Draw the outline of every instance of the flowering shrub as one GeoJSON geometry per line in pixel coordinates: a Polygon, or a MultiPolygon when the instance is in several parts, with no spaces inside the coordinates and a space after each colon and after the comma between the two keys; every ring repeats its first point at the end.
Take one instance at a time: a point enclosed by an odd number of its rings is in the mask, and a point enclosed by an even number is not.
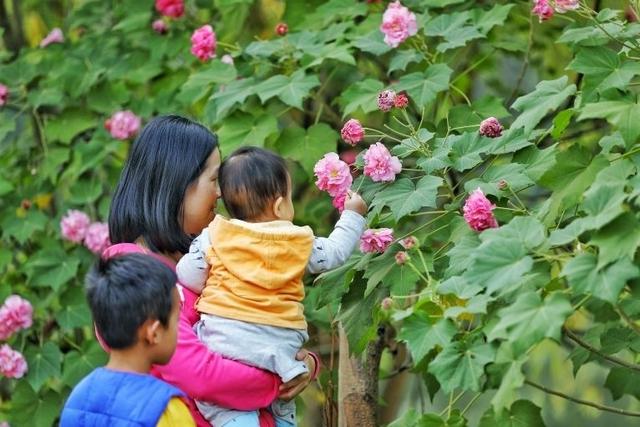
{"type": "MultiPolygon", "coordinates": [[[[473,416],[480,427],[499,425],[634,425],[638,394],[634,381],[638,357],[640,206],[638,99],[638,24],[622,11],[577,1],[473,2],[446,0],[275,2],[204,2],[124,0],[120,2],[19,2],[22,14],[8,13],[9,19],[28,22],[24,36],[7,25],[0,53],[0,272],[0,298],[19,294],[33,305],[32,327],[19,333],[4,330],[0,417],[15,425],[54,426],[64,398],[81,377],[106,359],[95,340],[82,288],[84,273],[109,241],[106,225],[91,221],[107,218],[111,196],[131,143],[142,124],[158,114],[177,113],[194,117],[217,132],[223,155],[246,143],[275,150],[290,160],[298,222],[312,225],[319,235],[327,234],[349,190],[360,192],[370,207],[361,247],[342,268],[323,274],[307,289],[306,314],[321,334],[334,335],[341,323],[351,350],[377,362],[367,372],[385,379],[385,389],[368,401],[393,403],[378,409],[390,426],[465,425],[473,416]],[[421,393],[392,393],[400,373],[413,375],[421,393]],[[35,21],[63,29],[64,43],[38,47],[49,36],[35,21]],[[397,397],[428,394],[434,404],[395,405],[397,397]],[[565,412],[547,401],[544,393],[565,396],[565,412]],[[551,352],[564,362],[546,370],[551,352]],[[579,410],[585,401],[594,404],[592,413],[579,410]],[[402,414],[397,407],[421,408],[402,414]]],[[[336,399],[333,375],[321,377],[328,415],[336,399]]],[[[628,15],[638,16],[638,3],[633,0],[628,15]]],[[[323,335],[318,342],[337,342],[323,335]]]]}

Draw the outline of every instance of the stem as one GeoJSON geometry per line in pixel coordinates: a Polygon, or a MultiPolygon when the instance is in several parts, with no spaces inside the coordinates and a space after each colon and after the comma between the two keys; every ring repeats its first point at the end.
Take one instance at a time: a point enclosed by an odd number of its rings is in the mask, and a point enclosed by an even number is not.
{"type": "Polygon", "coordinates": [[[434,211],[420,212],[411,214],[411,216],[419,216],[433,214],[437,214],[446,213],[450,211],[441,210],[438,210],[434,211]]]}
{"type": "Polygon", "coordinates": [[[487,59],[494,55],[496,49],[492,49],[489,53],[479,60],[474,63],[469,67],[460,73],[451,83],[454,83],[466,75],[473,70],[483,62],[487,59]]]}
{"type": "Polygon", "coordinates": [[[635,371],[640,371],[640,365],[634,364],[623,360],[614,356],[608,355],[584,341],[578,336],[566,327],[563,327],[563,332],[572,340],[577,344],[582,347],[593,353],[598,355],[603,358],[613,363],[635,371]]]}
{"type": "Polygon", "coordinates": [[[544,386],[531,381],[525,379],[524,383],[545,392],[574,402],[583,405],[589,406],[600,410],[614,413],[627,416],[640,417],[640,412],[636,412],[628,411],[588,401],[573,397],[558,391],[550,389],[544,386]]]}
{"type": "Polygon", "coordinates": [[[447,212],[446,212],[431,220],[424,224],[423,224],[410,232],[396,239],[395,242],[397,242],[407,237],[424,228],[425,228],[443,217],[450,213],[448,210],[447,212]]]}
{"type": "Polygon", "coordinates": [[[452,84],[449,84],[449,87],[455,91],[460,95],[461,95],[469,107],[471,107],[472,103],[464,92],[456,86],[452,84]]]}
{"type": "Polygon", "coordinates": [[[640,327],[635,323],[636,322],[627,315],[619,305],[617,307],[616,305],[616,310],[621,317],[631,328],[636,334],[640,335],[640,327]]]}
{"type": "Polygon", "coordinates": [[[406,138],[410,138],[410,135],[405,134],[392,128],[386,124],[382,125],[387,129],[397,134],[406,138]]]}
{"type": "Polygon", "coordinates": [[[523,209],[528,215],[529,213],[526,207],[522,201],[517,194],[509,184],[508,187],[509,190],[513,195],[521,206],[522,210],[523,209]]]}
{"type": "Polygon", "coordinates": [[[530,52],[532,47],[533,41],[533,14],[530,14],[529,25],[528,43],[523,63],[514,88],[508,99],[507,105],[512,104],[516,97],[525,75],[528,68],[530,56],[530,52]]]}
{"type": "Polygon", "coordinates": [[[421,273],[409,259],[405,264],[406,265],[407,265],[423,280],[424,280],[428,287],[430,283],[430,280],[421,273]]]}
{"type": "Polygon", "coordinates": [[[465,407],[461,412],[461,416],[462,415],[474,404],[476,400],[482,396],[482,393],[478,393],[465,407]]]}

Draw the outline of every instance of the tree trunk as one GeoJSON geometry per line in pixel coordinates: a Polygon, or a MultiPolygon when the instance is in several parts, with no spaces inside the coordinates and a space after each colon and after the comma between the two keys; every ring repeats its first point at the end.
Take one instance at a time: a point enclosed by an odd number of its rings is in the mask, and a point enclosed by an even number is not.
{"type": "Polygon", "coordinates": [[[364,354],[359,356],[351,356],[346,333],[340,325],[339,330],[339,345],[338,422],[338,427],[374,427],[378,425],[377,418],[378,402],[378,377],[379,365],[384,343],[384,329],[379,335],[377,340],[369,344],[364,354]]]}

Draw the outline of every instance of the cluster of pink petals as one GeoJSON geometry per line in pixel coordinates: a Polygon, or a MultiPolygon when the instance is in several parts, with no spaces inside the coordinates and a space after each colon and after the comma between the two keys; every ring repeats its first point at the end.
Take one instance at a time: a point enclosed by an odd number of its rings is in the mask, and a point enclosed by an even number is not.
{"type": "Polygon", "coordinates": [[[90,224],[90,219],[86,213],[76,210],[69,210],[65,216],[62,219],[60,223],[62,237],[68,240],[79,244],[85,237],[88,228],[90,224]]]}
{"type": "Polygon", "coordinates": [[[55,28],[40,42],[39,47],[43,48],[51,44],[58,43],[63,43],[64,41],[64,36],[62,30],[59,28],[55,28]]]}
{"type": "Polygon", "coordinates": [[[548,0],[534,0],[534,6],[532,10],[532,13],[538,16],[540,22],[542,22],[551,19],[554,14],[554,10],[550,5],[548,0]]]}
{"type": "Polygon", "coordinates": [[[99,222],[97,222],[90,225],[87,230],[84,240],[84,245],[91,251],[99,255],[108,247],[111,245],[109,234],[108,224],[99,222]]]}
{"type": "Polygon", "coordinates": [[[9,345],[5,344],[0,347],[0,375],[1,375],[7,378],[22,378],[27,371],[27,364],[23,355],[20,352],[13,350],[9,345]]]}
{"type": "Polygon", "coordinates": [[[7,340],[15,333],[23,329],[29,328],[32,324],[33,309],[30,303],[26,300],[17,295],[11,295],[6,299],[4,303],[0,308],[0,340],[7,340]]]}
{"type": "Polygon", "coordinates": [[[388,228],[383,228],[379,229],[367,229],[360,238],[360,250],[365,253],[383,253],[392,242],[393,240],[393,230],[388,228]]]}
{"type": "Polygon", "coordinates": [[[347,143],[353,146],[362,140],[365,134],[364,130],[360,122],[356,119],[351,119],[346,122],[341,130],[341,135],[343,140],[347,143]]]}
{"type": "Polygon", "coordinates": [[[399,0],[389,4],[383,15],[382,23],[380,27],[381,32],[385,34],[384,42],[388,45],[394,48],[411,36],[417,34],[417,23],[415,14],[401,4],[399,0]]]}
{"type": "Polygon", "coordinates": [[[9,91],[7,86],[3,84],[0,84],[0,106],[2,106],[6,104],[9,96],[9,91]]]}
{"type": "Polygon", "coordinates": [[[332,204],[341,214],[344,210],[344,207],[347,195],[347,192],[346,192],[336,195],[332,200],[332,204]]]}
{"type": "Polygon", "coordinates": [[[314,167],[314,173],[317,178],[316,185],[320,190],[327,191],[333,197],[346,193],[353,181],[348,165],[340,159],[338,155],[334,152],[325,154],[323,158],[318,161],[314,167]]]}
{"type": "Polygon", "coordinates": [[[501,136],[502,132],[504,129],[500,122],[494,117],[489,117],[481,122],[479,130],[479,134],[491,138],[495,138],[501,136]]]}
{"type": "Polygon", "coordinates": [[[162,19],[156,19],[152,24],[152,28],[156,33],[161,34],[166,34],[168,31],[168,27],[164,20],[162,19]]]}
{"type": "Polygon", "coordinates": [[[203,62],[215,57],[217,42],[215,33],[210,25],[205,25],[195,30],[191,37],[191,53],[203,62]]]}
{"type": "Polygon", "coordinates": [[[126,140],[131,138],[136,135],[140,128],[141,124],[141,119],[132,112],[128,110],[120,111],[113,114],[110,118],[105,121],[104,127],[115,139],[126,140]]]}
{"type": "Polygon", "coordinates": [[[390,182],[395,180],[395,176],[401,171],[402,167],[400,160],[396,156],[392,156],[386,147],[381,143],[379,142],[370,146],[363,156],[364,162],[364,175],[369,177],[376,182],[390,182]]]}
{"type": "Polygon", "coordinates": [[[156,10],[163,15],[169,17],[173,18],[177,18],[181,17],[184,13],[184,0],[156,0],[155,3],[156,10]]]}
{"type": "Polygon", "coordinates": [[[395,105],[396,93],[392,90],[384,90],[378,94],[377,101],[378,108],[382,111],[387,112],[391,110],[395,105]]]}
{"type": "Polygon", "coordinates": [[[575,10],[577,10],[580,6],[580,1],[578,0],[555,0],[554,3],[555,7],[555,11],[559,13],[564,13],[568,11],[575,10]]]}
{"type": "Polygon", "coordinates": [[[498,224],[492,212],[496,206],[489,201],[480,188],[478,188],[472,192],[465,202],[463,209],[463,215],[465,220],[472,229],[476,231],[482,231],[489,228],[497,228],[498,224]]]}
{"type": "Polygon", "coordinates": [[[407,250],[409,250],[413,248],[418,242],[417,238],[414,236],[410,236],[403,239],[399,242],[402,247],[407,250]]]}

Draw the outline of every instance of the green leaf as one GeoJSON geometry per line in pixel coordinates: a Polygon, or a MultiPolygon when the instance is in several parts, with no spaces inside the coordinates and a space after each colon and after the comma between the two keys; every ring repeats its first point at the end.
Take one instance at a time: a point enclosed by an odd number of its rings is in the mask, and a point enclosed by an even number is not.
{"type": "Polygon", "coordinates": [[[62,329],[71,330],[80,327],[92,325],[92,318],[82,287],[73,286],[68,288],[60,298],[62,307],[55,315],[56,320],[62,329]]]}
{"type": "Polygon", "coordinates": [[[475,26],[464,26],[463,27],[454,29],[447,33],[445,37],[445,42],[440,43],[435,49],[439,52],[444,52],[451,49],[466,46],[467,43],[472,40],[485,37],[482,33],[481,34],[475,26]]]}
{"type": "Polygon", "coordinates": [[[199,71],[190,75],[188,79],[182,86],[179,93],[176,95],[176,99],[183,104],[189,106],[194,104],[204,97],[208,95],[214,84],[226,84],[235,80],[237,75],[235,67],[231,65],[223,63],[218,60],[212,61],[199,71]]]}
{"type": "Polygon", "coordinates": [[[373,313],[375,307],[381,299],[381,292],[372,292],[367,296],[363,295],[364,286],[356,286],[352,285],[348,293],[343,297],[340,312],[338,319],[342,324],[348,339],[351,352],[360,353],[365,349],[366,345],[371,339],[375,337],[377,325],[374,321],[373,313]]]}
{"type": "Polygon", "coordinates": [[[495,299],[491,298],[486,295],[482,294],[473,297],[461,305],[451,306],[446,309],[444,313],[444,317],[454,319],[458,318],[462,314],[487,314],[487,304],[495,299]]]}
{"type": "MultiPolygon", "coordinates": [[[[447,252],[447,255],[449,259],[449,268],[446,273],[449,275],[453,275],[461,273],[471,266],[473,263],[473,256],[477,251],[478,247],[481,243],[477,234],[471,231],[458,240],[454,240],[454,247],[447,252]]],[[[477,284],[475,280],[472,280],[471,283],[477,284]]]]}
{"type": "Polygon", "coordinates": [[[399,70],[404,71],[409,64],[415,62],[420,62],[424,59],[423,55],[412,49],[406,50],[398,50],[394,57],[391,59],[387,73],[390,74],[394,71],[399,70]]]}
{"type": "Polygon", "coordinates": [[[313,52],[312,55],[316,58],[307,66],[312,67],[322,64],[326,60],[332,59],[350,65],[356,65],[355,59],[347,46],[340,46],[335,43],[331,43],[323,46],[318,52],[313,52]]]}
{"type": "Polygon", "coordinates": [[[32,209],[29,210],[24,218],[20,218],[14,215],[8,215],[2,223],[2,235],[5,240],[10,237],[14,237],[19,243],[23,243],[30,239],[34,233],[45,229],[48,219],[41,211],[32,209]]]}
{"type": "Polygon", "coordinates": [[[284,129],[276,143],[279,153],[283,156],[291,159],[300,163],[308,174],[312,176],[315,163],[326,153],[335,151],[339,137],[338,133],[325,123],[319,123],[312,126],[306,131],[302,128],[295,126],[288,127],[284,129]]]}
{"type": "Polygon", "coordinates": [[[498,311],[499,321],[490,331],[487,340],[506,339],[511,343],[518,354],[524,353],[531,347],[545,338],[560,339],[562,325],[568,316],[573,310],[567,297],[559,292],[550,293],[543,301],[536,292],[528,292],[519,295],[513,304],[498,311]]]}
{"type": "Polygon", "coordinates": [[[516,153],[513,158],[513,161],[517,163],[524,164],[526,169],[525,172],[530,178],[536,182],[538,182],[543,175],[554,167],[556,163],[556,159],[557,145],[553,145],[540,151],[537,147],[529,147],[516,153]]]}
{"type": "Polygon", "coordinates": [[[428,369],[438,380],[443,390],[447,393],[449,393],[457,389],[464,390],[479,391],[481,386],[481,380],[484,373],[484,367],[494,359],[495,351],[491,345],[478,342],[471,344],[467,342],[454,342],[445,347],[429,365],[428,369]]]}
{"type": "Polygon", "coordinates": [[[460,172],[473,168],[482,162],[481,153],[486,153],[490,146],[486,144],[486,139],[480,137],[480,135],[476,132],[469,132],[461,135],[450,136],[449,138],[452,149],[449,156],[452,164],[455,169],[460,172]]]}
{"type": "Polygon", "coordinates": [[[640,246],[640,222],[632,213],[626,213],[614,221],[595,234],[590,243],[598,247],[599,251],[598,262],[598,268],[605,265],[622,258],[634,259],[637,248],[640,246]]]}
{"type": "Polygon", "coordinates": [[[438,192],[438,188],[443,184],[442,178],[428,175],[419,180],[415,186],[409,178],[402,178],[396,181],[386,188],[381,192],[377,193],[372,203],[372,207],[381,205],[389,207],[394,215],[396,221],[399,221],[402,217],[426,207],[436,208],[436,197],[438,192]]]}
{"type": "Polygon", "coordinates": [[[418,365],[427,354],[438,346],[442,348],[446,347],[451,341],[457,332],[457,328],[451,320],[446,319],[442,319],[435,323],[430,318],[427,313],[421,312],[415,312],[410,316],[403,320],[403,324],[398,337],[402,341],[406,342],[412,356],[414,365],[418,365]]]}
{"type": "Polygon", "coordinates": [[[210,97],[205,112],[210,123],[214,123],[225,117],[227,114],[235,105],[244,103],[247,98],[255,93],[256,81],[251,77],[233,81],[221,88],[210,97]]]}
{"type": "Polygon", "coordinates": [[[394,87],[396,91],[406,91],[412,100],[417,104],[419,108],[426,106],[435,100],[437,93],[448,90],[449,80],[453,70],[444,64],[433,64],[424,73],[418,72],[413,73],[402,76],[394,87]]]}
{"type": "Polygon", "coordinates": [[[547,81],[542,81],[536,85],[536,90],[519,98],[513,103],[512,107],[522,113],[519,115],[510,128],[515,128],[524,127],[525,133],[531,132],[548,113],[556,109],[570,96],[576,93],[576,86],[573,84],[567,86],[568,80],[568,76],[564,76],[558,79],[547,81]]]}
{"type": "Polygon", "coordinates": [[[494,239],[483,243],[477,250],[471,265],[463,276],[468,280],[485,287],[488,294],[501,294],[509,290],[518,283],[526,273],[530,271],[533,266],[533,259],[529,256],[523,244],[513,239],[494,239]]]}
{"type": "Polygon", "coordinates": [[[407,265],[398,265],[395,261],[395,255],[397,251],[393,249],[389,249],[383,254],[374,258],[370,261],[364,274],[364,278],[368,279],[365,291],[365,296],[368,296],[381,282],[387,287],[406,289],[414,287],[419,277],[417,273],[407,265]]]}
{"type": "Polygon", "coordinates": [[[96,368],[105,364],[108,358],[108,354],[101,348],[97,342],[90,342],[87,350],[86,345],[82,352],[71,351],[65,355],[62,372],[62,380],[64,384],[73,387],[83,378],[96,368]]]}
{"type": "Polygon", "coordinates": [[[389,52],[392,48],[384,42],[384,36],[382,32],[378,29],[377,29],[363,36],[358,38],[353,42],[353,46],[361,50],[361,51],[370,53],[379,56],[389,52]]]}
{"type": "Polygon", "coordinates": [[[572,109],[568,109],[562,111],[555,116],[553,122],[553,129],[551,132],[551,136],[555,139],[559,139],[564,133],[570,123],[572,116],[573,118],[574,110],[572,109]]]}
{"type": "Polygon", "coordinates": [[[387,427],[414,427],[418,426],[418,423],[421,418],[421,414],[420,414],[413,409],[410,409],[400,417],[390,423],[387,427]]]}
{"type": "Polygon", "coordinates": [[[40,348],[33,346],[29,347],[25,352],[25,357],[27,361],[29,369],[26,379],[28,383],[32,386],[34,390],[39,390],[46,381],[53,377],[59,377],[62,359],[62,354],[57,345],[52,342],[47,342],[40,348]]]}
{"type": "Polygon", "coordinates": [[[343,92],[339,99],[339,102],[343,110],[343,117],[345,117],[359,108],[361,108],[364,113],[369,113],[377,110],[377,97],[384,87],[383,83],[377,80],[371,79],[365,79],[367,80],[357,82],[350,86],[347,90],[343,92]]]}
{"type": "Polygon", "coordinates": [[[528,139],[523,128],[514,128],[512,127],[499,137],[494,139],[489,142],[488,138],[482,137],[483,143],[488,145],[487,152],[493,154],[505,154],[515,152],[529,146],[534,145],[528,139]]]}
{"type": "Polygon", "coordinates": [[[597,269],[598,261],[596,256],[590,253],[582,253],[569,261],[564,267],[562,271],[562,275],[567,277],[569,284],[574,291],[581,294],[590,294],[605,301],[615,304],[621,291],[628,280],[637,277],[639,274],[638,268],[628,259],[624,258],[605,268],[597,269]]]}
{"type": "Polygon", "coordinates": [[[494,411],[498,414],[502,413],[503,409],[509,409],[514,401],[517,397],[517,390],[521,388],[524,383],[524,376],[522,373],[522,367],[524,363],[524,359],[518,361],[514,361],[509,364],[509,367],[501,380],[499,388],[491,400],[494,411]]]}
{"type": "Polygon", "coordinates": [[[218,132],[222,152],[228,155],[240,146],[246,145],[263,146],[266,139],[270,136],[278,131],[277,120],[272,114],[266,114],[256,117],[246,114],[237,114],[224,120],[224,123],[218,132]]]}
{"type": "Polygon", "coordinates": [[[532,250],[542,245],[545,241],[545,228],[539,220],[530,216],[518,216],[513,219],[507,224],[495,229],[488,229],[481,233],[480,237],[483,242],[488,242],[501,239],[506,240],[512,239],[518,241],[525,249],[532,250]]]}
{"type": "Polygon", "coordinates": [[[332,303],[339,302],[342,297],[348,290],[355,272],[354,266],[361,258],[353,256],[343,266],[323,273],[314,280],[314,288],[323,288],[316,302],[315,307],[320,308],[332,303]]]}
{"type": "Polygon", "coordinates": [[[462,299],[467,299],[481,292],[483,288],[477,284],[470,282],[462,276],[453,276],[438,285],[437,292],[443,295],[452,294],[462,299]]]}
{"type": "Polygon", "coordinates": [[[466,192],[471,192],[479,187],[485,194],[490,195],[499,196],[503,195],[507,196],[511,194],[509,189],[500,189],[500,184],[503,180],[508,184],[510,188],[517,192],[534,184],[532,180],[525,174],[525,166],[517,163],[512,163],[508,164],[491,166],[478,178],[467,181],[464,186],[466,192]]]}
{"type": "Polygon", "coordinates": [[[103,189],[103,183],[96,178],[92,178],[91,180],[79,180],[74,183],[70,190],[71,194],[69,200],[71,203],[79,205],[88,205],[94,202],[102,195],[103,189]]]}
{"type": "Polygon", "coordinates": [[[424,1],[422,3],[426,6],[430,8],[442,8],[450,5],[457,4],[464,2],[466,0],[423,0],[424,1]]]}
{"type": "Polygon", "coordinates": [[[606,118],[608,122],[617,127],[627,144],[631,144],[635,142],[640,134],[640,121],[636,119],[640,114],[640,105],[635,101],[628,99],[622,99],[620,100],[599,102],[597,103],[589,103],[584,106],[578,120],[606,118]]]}
{"type": "Polygon", "coordinates": [[[277,96],[280,100],[286,104],[302,110],[302,100],[308,96],[310,90],[320,84],[316,75],[305,75],[304,70],[299,70],[289,77],[282,75],[276,75],[262,82],[255,87],[255,91],[263,103],[272,98],[277,96]]]}
{"type": "Polygon", "coordinates": [[[451,415],[445,420],[442,416],[435,414],[426,414],[422,417],[417,425],[419,427],[467,427],[467,422],[458,409],[451,410],[451,415]]]}
{"type": "Polygon", "coordinates": [[[63,403],[61,394],[50,390],[42,395],[37,394],[26,381],[19,381],[11,397],[11,416],[10,420],[12,424],[17,426],[48,427],[52,426],[59,415],[63,403]]]}
{"type": "Polygon", "coordinates": [[[605,75],[610,73],[620,65],[620,61],[618,55],[613,51],[606,47],[584,47],[577,52],[574,59],[567,67],[569,69],[585,75],[594,74],[598,75],[603,74],[605,75]]]}
{"type": "Polygon", "coordinates": [[[479,427],[544,427],[545,425],[541,413],[541,409],[530,401],[526,400],[518,400],[512,405],[510,410],[502,413],[497,413],[492,409],[489,410],[481,417],[479,427]]]}
{"type": "Polygon", "coordinates": [[[84,110],[68,110],[54,118],[47,121],[45,125],[45,134],[48,141],[59,141],[65,144],[69,144],[76,135],[97,125],[97,119],[91,114],[84,110]]]}
{"type": "Polygon", "coordinates": [[[472,17],[478,29],[485,35],[496,26],[503,26],[511,10],[516,5],[512,4],[507,4],[503,5],[497,4],[491,10],[485,11],[478,8],[471,10],[472,17]]]}
{"type": "Polygon", "coordinates": [[[626,394],[633,396],[638,399],[640,399],[640,376],[634,371],[620,367],[612,367],[605,381],[605,387],[610,390],[614,400],[618,400],[626,394]]]}

